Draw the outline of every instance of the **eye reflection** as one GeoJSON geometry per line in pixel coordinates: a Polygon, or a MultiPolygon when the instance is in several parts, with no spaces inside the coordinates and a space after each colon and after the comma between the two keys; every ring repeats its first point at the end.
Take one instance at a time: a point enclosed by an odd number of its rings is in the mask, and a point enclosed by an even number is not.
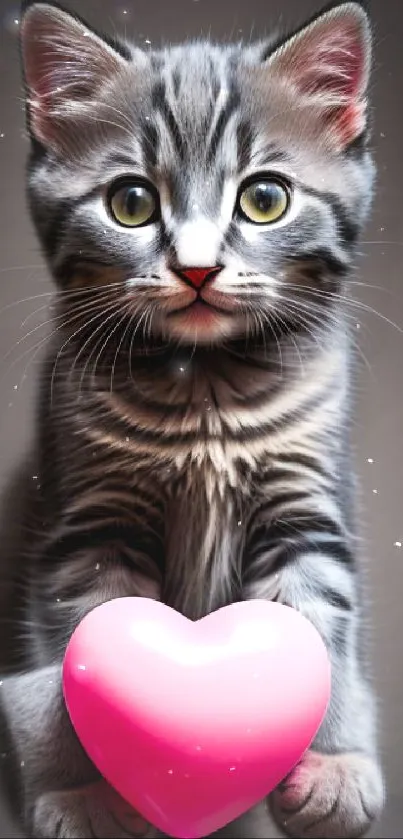
{"type": "Polygon", "coordinates": [[[261,177],[253,181],[249,182],[241,192],[238,201],[238,210],[243,218],[255,224],[269,224],[279,220],[285,215],[288,210],[290,202],[289,190],[281,181],[270,178],[266,179],[261,177]]]}
{"type": "Polygon", "coordinates": [[[127,227],[140,227],[153,222],[158,218],[159,212],[159,204],[158,195],[154,187],[146,182],[133,180],[134,181],[128,181],[118,183],[110,189],[108,200],[108,208],[115,221],[122,226],[127,227]]]}

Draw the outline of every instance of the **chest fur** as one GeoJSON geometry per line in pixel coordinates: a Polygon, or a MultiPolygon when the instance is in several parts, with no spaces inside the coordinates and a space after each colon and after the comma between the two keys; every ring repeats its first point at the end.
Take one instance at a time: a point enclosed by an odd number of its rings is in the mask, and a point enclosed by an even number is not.
{"type": "Polygon", "coordinates": [[[231,486],[227,478],[204,461],[203,465],[191,465],[169,498],[166,519],[166,569],[164,599],[167,603],[193,619],[200,617],[234,599],[234,594],[241,579],[245,524],[244,519],[246,500],[240,487],[231,486]]]}

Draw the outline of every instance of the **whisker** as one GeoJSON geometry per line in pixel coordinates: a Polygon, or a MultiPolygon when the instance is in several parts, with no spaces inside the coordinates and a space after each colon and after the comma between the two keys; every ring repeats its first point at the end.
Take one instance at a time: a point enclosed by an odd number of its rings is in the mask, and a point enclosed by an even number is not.
{"type": "MultiPolygon", "coordinates": [[[[93,318],[86,324],[87,328],[92,323],[101,315],[103,319],[101,323],[94,329],[79,349],[75,356],[74,361],[70,369],[69,376],[70,380],[75,371],[77,363],[96,336],[105,325],[107,323],[114,317],[121,307],[121,301],[114,302],[106,309],[93,318]],[[105,316],[108,312],[111,312],[106,319],[105,316]]],[[[93,353],[98,345],[97,341],[86,360],[84,367],[81,374],[79,388],[79,393],[80,395],[83,382],[88,365],[93,353]]]]}
{"type": "MultiPolygon", "coordinates": [[[[116,367],[118,356],[126,338],[128,332],[132,324],[134,319],[134,315],[132,313],[128,320],[117,347],[115,351],[114,357],[111,369],[110,380],[110,392],[113,393],[113,385],[116,367]]],[[[130,311],[128,307],[128,310],[122,318],[122,320],[120,323],[124,321],[124,319],[130,311]]]]}
{"type": "MultiPolygon", "coordinates": [[[[85,321],[75,330],[70,334],[59,348],[52,368],[52,372],[50,388],[50,397],[51,405],[53,405],[54,398],[54,391],[57,369],[60,359],[68,344],[72,341],[85,330],[86,330],[91,323],[101,317],[104,318],[104,309],[90,319],[90,321],[85,321]]],[[[69,372],[69,379],[71,375],[71,369],[69,372]]]]}
{"type": "MultiPolygon", "coordinates": [[[[127,310],[122,315],[122,316],[109,332],[102,345],[100,350],[97,355],[95,361],[92,371],[91,376],[93,383],[95,383],[96,374],[96,370],[103,353],[112,337],[124,322],[127,317],[127,310]]],[[[110,319],[116,316],[116,311],[108,318],[110,319]]],[[[120,339],[119,348],[122,342],[120,339]]],[[[116,357],[116,351],[115,355],[114,364],[116,357]]]]}

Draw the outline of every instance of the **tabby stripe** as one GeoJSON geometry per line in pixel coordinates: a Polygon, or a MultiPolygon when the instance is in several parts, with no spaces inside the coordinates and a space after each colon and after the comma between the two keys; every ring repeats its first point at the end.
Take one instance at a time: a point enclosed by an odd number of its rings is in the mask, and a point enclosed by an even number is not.
{"type": "Polygon", "coordinates": [[[303,192],[325,202],[331,210],[336,220],[337,225],[341,238],[348,244],[353,244],[357,239],[359,232],[359,225],[351,218],[339,199],[334,193],[328,192],[322,192],[311,187],[303,186],[303,192]]]}
{"type": "Polygon", "coordinates": [[[299,263],[303,262],[312,263],[318,262],[334,275],[342,277],[346,275],[350,268],[350,261],[341,259],[339,255],[338,257],[330,248],[322,247],[317,247],[307,251],[305,250],[297,254],[297,256],[286,257],[289,261],[299,263]]]}
{"type": "MultiPolygon", "coordinates": [[[[281,434],[294,426],[296,422],[305,416],[311,416],[317,408],[322,408],[325,395],[323,391],[315,394],[308,402],[303,402],[294,409],[287,411],[271,420],[260,423],[253,427],[244,427],[233,430],[227,421],[225,431],[226,440],[230,442],[241,442],[259,440],[274,430],[279,430],[279,425],[281,421],[281,434]]],[[[130,421],[124,417],[110,413],[110,419],[113,423],[113,429],[118,436],[127,436],[134,432],[138,440],[145,442],[157,442],[162,449],[177,444],[197,442],[199,434],[198,430],[190,431],[171,431],[165,428],[162,430],[160,424],[154,429],[146,428],[137,424],[134,418],[130,421]]],[[[217,440],[221,440],[221,433],[213,433],[206,430],[204,438],[206,442],[217,440]]],[[[112,432],[112,427],[107,430],[112,432]]]]}
{"type": "Polygon", "coordinates": [[[116,525],[116,523],[108,523],[95,529],[79,529],[75,530],[67,529],[66,532],[57,534],[46,544],[41,552],[41,561],[48,564],[56,562],[63,562],[69,557],[75,554],[101,549],[105,555],[111,547],[118,547],[120,551],[124,550],[125,546],[139,554],[148,557],[158,568],[162,572],[164,568],[164,553],[162,541],[156,537],[154,532],[149,535],[144,532],[144,523],[141,529],[128,525],[116,525]]]}
{"type": "Polygon", "coordinates": [[[335,608],[345,612],[353,611],[353,604],[349,598],[339,591],[329,586],[318,581],[314,584],[312,580],[309,585],[313,585],[312,592],[319,600],[335,608]]]}
{"type": "Polygon", "coordinates": [[[153,105],[159,112],[163,118],[169,131],[176,150],[181,160],[184,160],[185,156],[186,147],[177,122],[170,106],[166,98],[166,84],[161,80],[154,88],[152,96],[153,105]]]}
{"type": "Polygon", "coordinates": [[[276,162],[285,163],[290,161],[290,155],[286,152],[277,148],[275,142],[267,143],[263,148],[259,147],[258,153],[253,156],[254,162],[256,158],[257,165],[264,165],[276,162]]]}
{"type": "MultiPolygon", "coordinates": [[[[90,476],[80,482],[78,494],[76,480],[74,480],[74,495],[78,497],[66,509],[66,514],[73,513],[85,507],[89,510],[88,494],[92,508],[101,506],[105,500],[104,508],[107,510],[111,503],[120,507],[127,505],[133,510],[133,504],[143,506],[148,510],[162,514],[164,509],[162,493],[158,493],[158,487],[153,488],[153,492],[149,492],[136,483],[132,490],[130,486],[126,492],[121,489],[127,482],[127,476],[122,469],[121,483],[120,487],[109,482],[110,478],[97,478],[95,490],[94,487],[94,476],[95,472],[91,470],[90,476]]],[[[110,465],[110,456],[106,456],[101,464],[97,462],[96,466],[106,471],[110,465]]]]}
{"type": "Polygon", "coordinates": [[[249,166],[251,158],[251,152],[253,137],[252,131],[250,123],[245,120],[241,120],[237,126],[237,149],[238,167],[239,171],[245,170],[249,166]]]}
{"type": "Polygon", "coordinates": [[[142,134],[142,153],[144,158],[152,168],[156,165],[158,157],[159,143],[159,138],[156,126],[150,122],[144,121],[141,126],[142,134]]]}
{"type": "Polygon", "coordinates": [[[58,280],[67,282],[71,277],[80,272],[85,276],[89,276],[94,273],[90,269],[102,269],[115,267],[113,261],[102,260],[94,257],[85,257],[77,255],[68,255],[60,261],[58,265],[54,267],[54,274],[58,280]]]}
{"type": "Polygon", "coordinates": [[[346,542],[346,536],[341,528],[329,516],[303,509],[299,512],[294,511],[281,520],[274,521],[257,526],[248,543],[248,551],[253,554],[269,550],[279,545],[283,547],[285,556],[307,553],[326,554],[339,560],[347,565],[351,565],[354,561],[352,552],[346,542]]]}
{"type": "Polygon", "coordinates": [[[97,528],[108,521],[115,522],[116,527],[121,527],[120,523],[125,518],[123,526],[126,526],[129,519],[131,525],[141,525],[150,530],[154,530],[153,523],[155,526],[155,532],[158,532],[161,521],[161,515],[152,510],[147,506],[141,507],[138,505],[132,507],[128,504],[124,506],[116,504],[115,506],[112,500],[107,509],[102,507],[96,509],[84,506],[79,512],[66,518],[65,526],[77,529],[97,528]]]}
{"type": "Polygon", "coordinates": [[[347,646],[349,625],[347,621],[347,615],[343,616],[337,615],[332,615],[332,619],[330,631],[331,641],[332,647],[336,649],[339,655],[348,655],[347,646]]]}
{"type": "Polygon", "coordinates": [[[277,369],[278,364],[266,359],[262,360],[247,356],[230,349],[228,352],[230,357],[236,359],[236,363],[251,369],[263,370],[269,372],[273,370],[273,368],[277,369]]]}
{"type": "Polygon", "coordinates": [[[255,409],[263,407],[268,404],[269,400],[274,400],[276,396],[282,395],[285,391],[284,381],[280,379],[272,383],[266,383],[265,389],[257,392],[256,394],[249,395],[242,392],[242,379],[240,379],[241,388],[239,388],[231,375],[227,375],[224,369],[219,369],[219,374],[220,380],[226,383],[230,392],[232,392],[238,406],[244,407],[246,405],[251,409],[255,409]]]}
{"type": "Polygon", "coordinates": [[[81,203],[81,198],[77,199],[63,200],[58,201],[57,209],[54,209],[50,217],[50,221],[44,230],[42,234],[46,252],[49,258],[53,258],[57,251],[66,228],[70,219],[74,213],[77,205],[81,203]]]}
{"type": "MultiPolygon", "coordinates": [[[[287,490],[283,490],[283,482],[280,482],[281,489],[277,490],[275,486],[270,486],[269,490],[272,497],[268,500],[259,504],[259,506],[252,515],[248,522],[248,527],[250,531],[257,527],[260,520],[264,520],[264,526],[267,527],[268,520],[272,521],[276,516],[278,509],[284,506],[288,506],[300,502],[307,501],[307,494],[305,490],[300,491],[291,489],[287,490]]],[[[288,475],[286,483],[292,486],[292,476],[288,475]]]]}
{"type": "Polygon", "coordinates": [[[180,83],[181,77],[179,72],[176,68],[172,73],[172,84],[175,97],[178,97],[180,87],[180,83]]]}
{"type": "MultiPolygon", "coordinates": [[[[313,477],[317,475],[328,481],[331,476],[329,475],[329,471],[324,468],[323,464],[313,457],[306,454],[295,452],[290,453],[282,453],[281,458],[281,463],[284,464],[290,463],[290,466],[301,467],[308,470],[313,473],[313,477]]],[[[263,471],[263,480],[270,479],[271,470],[270,469],[263,471]]]]}
{"type": "Polygon", "coordinates": [[[225,130],[231,117],[240,104],[240,93],[232,86],[227,99],[226,102],[219,115],[211,138],[206,157],[208,163],[212,162],[219,144],[223,136],[225,130]]]}
{"type": "MultiPolygon", "coordinates": [[[[113,167],[125,169],[129,172],[135,171],[140,167],[140,162],[132,155],[117,151],[112,151],[103,158],[102,163],[106,170],[113,167]]],[[[148,123],[146,123],[147,127],[148,123]]]]}

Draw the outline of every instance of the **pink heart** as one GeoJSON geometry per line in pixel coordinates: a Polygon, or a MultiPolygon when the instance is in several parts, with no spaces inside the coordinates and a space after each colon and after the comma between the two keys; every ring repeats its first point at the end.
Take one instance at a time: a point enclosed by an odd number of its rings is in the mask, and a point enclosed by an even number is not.
{"type": "Polygon", "coordinates": [[[206,836],[240,815],[266,796],[296,764],[313,739],[323,719],[330,695],[330,665],[324,644],[314,627],[294,609],[262,600],[236,603],[193,623],[162,603],[141,598],[124,598],[108,602],[88,614],[72,636],[64,661],[64,692],[68,710],[81,744],[101,773],[118,792],[153,825],[172,836],[189,839],[206,836]]]}

